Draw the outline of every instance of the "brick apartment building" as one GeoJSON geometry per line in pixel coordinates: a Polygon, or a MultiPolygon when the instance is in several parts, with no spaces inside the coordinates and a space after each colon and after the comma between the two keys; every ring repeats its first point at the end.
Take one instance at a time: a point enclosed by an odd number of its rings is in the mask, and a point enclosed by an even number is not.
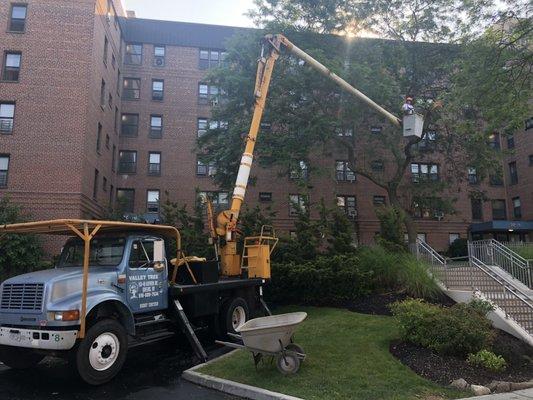
{"type": "MultiPolygon", "coordinates": [[[[224,43],[238,28],[198,24],[139,19],[126,14],[119,0],[27,0],[23,2],[0,1],[0,36],[1,74],[0,87],[0,196],[6,195],[29,211],[37,219],[67,217],[98,218],[120,198],[127,212],[144,214],[150,219],[157,218],[166,191],[175,202],[191,205],[196,201],[196,189],[211,193],[217,206],[227,207],[231,194],[218,190],[209,176],[211,168],[198,162],[195,147],[197,137],[216,122],[209,119],[212,100],[216,99],[217,89],[202,83],[207,69],[220,63],[224,56],[224,43]]],[[[487,202],[475,202],[467,196],[467,190],[458,191],[457,214],[443,216],[421,211],[418,223],[420,235],[437,248],[444,250],[453,239],[471,234],[477,237],[494,236],[502,240],[533,240],[533,122],[530,118],[522,131],[509,138],[494,136],[493,145],[504,149],[513,148],[515,153],[505,162],[503,181],[479,184],[474,171],[470,171],[469,182],[473,185],[481,184],[490,198],[487,202]]],[[[364,178],[351,173],[342,160],[332,158],[317,161],[331,172],[330,176],[311,177],[310,202],[323,198],[337,202],[353,220],[360,243],[371,243],[379,227],[374,208],[387,202],[386,193],[364,178]]],[[[293,226],[290,203],[300,199],[298,186],[289,178],[279,178],[276,171],[263,170],[254,166],[257,183],[247,192],[247,205],[270,205],[277,213],[277,228],[288,233],[293,226]]],[[[415,174],[432,174],[431,165],[412,165],[415,174]]]]}

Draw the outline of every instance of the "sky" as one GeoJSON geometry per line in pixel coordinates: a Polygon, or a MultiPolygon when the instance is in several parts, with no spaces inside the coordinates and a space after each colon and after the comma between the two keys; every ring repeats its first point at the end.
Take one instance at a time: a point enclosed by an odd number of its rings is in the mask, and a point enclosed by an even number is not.
{"type": "Polygon", "coordinates": [[[203,23],[245,27],[253,27],[252,20],[242,15],[248,10],[253,8],[253,0],[122,0],[125,4],[126,9],[135,11],[138,18],[142,18],[203,23]]]}

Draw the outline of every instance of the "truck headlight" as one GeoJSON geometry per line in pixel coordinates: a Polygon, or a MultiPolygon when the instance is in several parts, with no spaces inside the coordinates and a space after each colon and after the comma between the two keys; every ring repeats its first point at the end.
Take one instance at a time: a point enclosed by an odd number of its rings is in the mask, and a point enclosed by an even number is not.
{"type": "Polygon", "coordinates": [[[52,312],[53,316],[54,321],[75,321],[79,320],[80,316],[80,314],[79,310],[70,310],[68,311],[64,311],[52,312]]]}

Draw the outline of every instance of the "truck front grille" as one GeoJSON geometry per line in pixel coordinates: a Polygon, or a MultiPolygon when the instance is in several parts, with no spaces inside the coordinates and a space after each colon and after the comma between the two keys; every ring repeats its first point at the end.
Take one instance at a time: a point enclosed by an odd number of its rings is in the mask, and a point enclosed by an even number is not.
{"type": "Polygon", "coordinates": [[[43,298],[44,284],[34,283],[27,283],[25,284],[4,284],[0,304],[0,309],[19,310],[41,310],[43,298]]]}

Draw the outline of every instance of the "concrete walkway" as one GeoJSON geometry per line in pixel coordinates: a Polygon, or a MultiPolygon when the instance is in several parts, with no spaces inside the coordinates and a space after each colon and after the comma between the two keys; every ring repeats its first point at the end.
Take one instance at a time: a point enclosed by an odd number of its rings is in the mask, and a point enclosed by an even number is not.
{"type": "Polygon", "coordinates": [[[513,392],[496,394],[487,395],[474,397],[465,398],[460,400],[522,400],[533,399],[533,389],[527,389],[513,392]]]}

